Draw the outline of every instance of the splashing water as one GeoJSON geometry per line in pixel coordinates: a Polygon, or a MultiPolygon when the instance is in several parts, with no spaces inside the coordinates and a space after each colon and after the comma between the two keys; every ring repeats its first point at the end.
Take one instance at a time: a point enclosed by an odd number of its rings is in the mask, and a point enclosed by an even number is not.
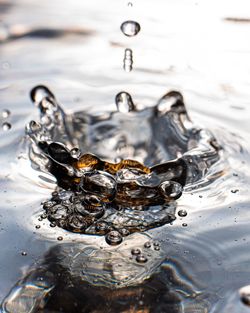
{"type": "MultiPolygon", "coordinates": [[[[119,112],[111,112],[109,116],[101,118],[101,123],[98,118],[93,126],[86,124],[84,128],[95,127],[95,132],[91,142],[86,142],[84,132],[77,138],[75,129],[83,126],[74,124],[77,114],[72,118],[68,118],[58,103],[52,92],[46,86],[38,86],[31,90],[31,99],[40,109],[40,122],[31,121],[25,130],[31,141],[30,158],[37,167],[54,175],[57,180],[58,187],[50,200],[44,202],[43,207],[50,222],[59,227],[78,233],[106,235],[106,242],[111,245],[116,245],[122,243],[122,237],[134,232],[142,231],[175,221],[175,200],[181,197],[183,188],[203,180],[207,172],[220,158],[221,150],[213,135],[206,131],[195,128],[187,114],[182,95],[175,91],[169,92],[160,99],[156,106],[138,112],[129,93],[122,92],[116,96],[116,104],[119,112]],[[110,140],[118,127],[124,124],[123,135],[113,139],[113,146],[106,144],[110,151],[100,150],[98,142],[105,144],[105,140],[110,140]],[[135,129],[142,126],[137,121],[142,115],[145,121],[144,131],[135,129]],[[129,135],[132,128],[133,133],[139,135],[138,139],[129,135]],[[57,142],[64,132],[64,142],[57,142]],[[113,163],[111,158],[120,159],[119,163],[113,163]],[[129,121],[129,129],[126,128],[126,120],[129,121]],[[48,159],[45,168],[44,158],[48,159]],[[131,155],[129,147],[134,148],[131,155]],[[128,114],[123,116],[120,112],[124,112],[128,114]],[[76,146],[71,146],[74,141],[76,146]],[[121,142],[124,148],[120,148],[121,142]]],[[[88,112],[80,112],[86,121],[95,117],[88,117],[88,112]]],[[[216,167],[212,174],[216,178],[216,167]]]]}
{"type": "MultiPolygon", "coordinates": [[[[10,16],[5,25],[0,25],[1,56],[4,75],[0,88],[2,107],[0,122],[10,124],[11,128],[4,132],[1,127],[1,210],[0,214],[2,251],[0,272],[1,276],[0,294],[3,312],[79,312],[83,311],[108,312],[178,312],[248,313],[249,259],[249,139],[248,106],[249,94],[246,75],[247,55],[244,50],[242,31],[248,32],[247,25],[225,21],[225,17],[234,1],[228,5],[222,3],[210,12],[212,4],[188,3],[184,5],[168,3],[169,10],[162,10],[166,4],[163,0],[151,8],[147,2],[136,18],[144,23],[143,36],[135,40],[112,34],[109,29],[114,16],[124,20],[124,11],[113,0],[100,8],[79,0],[73,5],[45,1],[39,4],[24,0],[21,4],[17,3],[8,11],[7,1],[0,5],[0,12],[10,16]],[[128,75],[122,71],[115,58],[101,58],[99,54],[121,57],[131,41],[137,54],[135,70],[128,75]],[[27,100],[27,91],[38,81],[52,87],[63,102],[63,107],[59,105],[54,95],[45,87],[40,88],[40,94],[34,101],[40,112],[40,119],[27,100]],[[182,95],[170,92],[156,102],[157,97],[163,92],[163,86],[183,91],[189,110],[184,109],[182,95]],[[42,8],[54,19],[48,18],[45,29],[42,8]],[[204,36],[206,22],[213,36],[204,36]],[[112,98],[121,90],[126,90],[113,102],[112,98]],[[166,178],[166,164],[169,165],[171,177],[166,178]],[[57,48],[56,56],[50,49],[52,42],[57,48]],[[27,135],[23,138],[24,124],[28,124],[27,135]],[[54,29],[66,14],[60,29],[54,29]],[[24,11],[33,14],[21,19],[24,11]],[[157,203],[151,203],[156,192],[157,203]],[[203,62],[207,54],[211,62],[203,62]],[[186,168],[182,177],[179,169],[186,168]],[[7,109],[11,114],[2,114],[7,109]],[[181,163],[175,168],[177,159],[181,163]]],[[[232,14],[245,14],[246,8],[237,4],[232,14]]],[[[131,15],[140,6],[126,8],[131,15]]]]}

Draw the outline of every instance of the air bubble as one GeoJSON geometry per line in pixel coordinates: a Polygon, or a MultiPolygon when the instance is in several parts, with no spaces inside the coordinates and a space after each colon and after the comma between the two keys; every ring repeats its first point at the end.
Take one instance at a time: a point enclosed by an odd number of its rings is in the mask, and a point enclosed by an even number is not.
{"type": "Polygon", "coordinates": [[[127,72],[128,72],[132,71],[133,67],[133,54],[132,50],[127,48],[126,50],[125,48],[123,63],[123,69],[127,72]]]}
{"type": "Polygon", "coordinates": [[[70,152],[72,158],[74,158],[78,159],[80,157],[81,153],[80,149],[76,148],[73,148],[70,152]]]}
{"type": "Polygon", "coordinates": [[[140,255],[141,254],[141,250],[137,248],[133,248],[131,251],[131,254],[134,255],[140,255]]]}
{"type": "Polygon", "coordinates": [[[27,252],[26,251],[22,251],[21,254],[23,256],[27,256],[27,252]]]}
{"type": "Polygon", "coordinates": [[[118,111],[124,113],[125,113],[136,110],[135,109],[135,106],[132,99],[131,95],[128,93],[123,91],[117,94],[115,100],[117,108],[118,111]]]}
{"type": "Polygon", "coordinates": [[[188,226],[187,223],[183,223],[182,225],[183,227],[187,227],[188,226]]]}
{"type": "Polygon", "coordinates": [[[182,217],[186,217],[187,215],[187,211],[185,210],[179,210],[178,213],[179,216],[182,217]]]}
{"type": "Polygon", "coordinates": [[[128,5],[130,7],[134,6],[133,5],[133,3],[132,2],[128,2],[127,6],[128,5]]]}
{"type": "Polygon", "coordinates": [[[144,245],[144,247],[148,249],[151,248],[151,243],[150,242],[146,242],[144,245]]]}
{"type": "Polygon", "coordinates": [[[177,199],[182,195],[182,189],[183,189],[182,185],[176,182],[172,181],[166,181],[160,184],[159,189],[162,195],[167,198],[174,199],[176,200],[177,199]]]}
{"type": "Polygon", "coordinates": [[[42,227],[40,225],[36,225],[35,227],[36,229],[40,229],[42,227]]]}
{"type": "Polygon", "coordinates": [[[135,21],[129,20],[122,23],[120,28],[124,35],[131,37],[136,36],[139,32],[141,28],[139,23],[135,21]]]}
{"type": "Polygon", "coordinates": [[[7,122],[6,122],[2,124],[2,127],[3,131],[7,131],[11,129],[11,124],[7,122]]]}
{"type": "Polygon", "coordinates": [[[11,112],[7,109],[6,109],[2,111],[2,117],[4,118],[8,118],[10,116],[11,112]]]}
{"type": "Polygon", "coordinates": [[[121,234],[117,231],[112,231],[108,233],[105,238],[106,242],[110,245],[119,245],[122,241],[123,239],[121,234]]]}
{"type": "Polygon", "coordinates": [[[63,237],[62,236],[58,236],[57,239],[58,241],[62,241],[63,239],[63,237]]]}
{"type": "Polygon", "coordinates": [[[148,261],[147,257],[141,254],[139,255],[137,255],[136,260],[138,263],[146,263],[148,261]]]}

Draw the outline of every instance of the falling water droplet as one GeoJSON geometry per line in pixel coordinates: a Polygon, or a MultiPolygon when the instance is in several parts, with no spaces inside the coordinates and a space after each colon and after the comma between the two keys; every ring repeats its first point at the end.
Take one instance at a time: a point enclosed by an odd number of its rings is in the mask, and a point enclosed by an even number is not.
{"type": "Polygon", "coordinates": [[[141,28],[139,23],[131,20],[130,20],[122,23],[120,28],[124,35],[131,37],[136,36],[139,32],[141,28]]]}
{"type": "Polygon", "coordinates": [[[118,231],[112,231],[108,233],[105,238],[106,242],[110,245],[119,245],[122,241],[123,239],[121,235],[118,231]]]}
{"type": "Polygon", "coordinates": [[[188,216],[187,215],[187,211],[185,210],[179,210],[178,213],[179,216],[182,217],[188,216]]]}
{"type": "Polygon", "coordinates": [[[7,131],[11,129],[11,124],[7,122],[6,122],[2,124],[2,129],[5,131],[7,131]]]}
{"type": "Polygon", "coordinates": [[[244,304],[250,306],[250,285],[240,288],[239,293],[241,300],[244,304]]]}
{"type": "Polygon", "coordinates": [[[121,112],[125,113],[136,110],[135,109],[135,106],[133,102],[132,98],[130,94],[126,92],[121,92],[117,94],[115,100],[117,108],[118,111],[121,112]]]}
{"type": "Polygon", "coordinates": [[[137,255],[136,260],[138,263],[146,263],[148,261],[147,257],[141,254],[139,255],[137,255]]]}
{"type": "Polygon", "coordinates": [[[2,111],[2,117],[4,118],[8,118],[10,116],[11,112],[7,109],[6,109],[2,111]]]}
{"type": "Polygon", "coordinates": [[[123,67],[126,72],[128,72],[132,71],[133,67],[133,52],[132,50],[127,48],[124,53],[123,67]]]}
{"type": "Polygon", "coordinates": [[[41,85],[38,85],[31,90],[30,94],[31,100],[35,103],[40,103],[45,97],[49,97],[50,98],[55,99],[55,97],[53,93],[45,86],[41,85]]]}

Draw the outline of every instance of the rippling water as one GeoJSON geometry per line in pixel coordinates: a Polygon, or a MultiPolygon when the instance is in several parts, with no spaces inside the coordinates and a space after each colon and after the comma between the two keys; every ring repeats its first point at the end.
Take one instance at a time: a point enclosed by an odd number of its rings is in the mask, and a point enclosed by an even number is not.
{"type": "Polygon", "coordinates": [[[0,1],[0,74],[1,124],[5,126],[0,131],[1,192],[0,239],[2,250],[0,257],[0,297],[2,302],[12,289],[9,299],[9,312],[15,312],[16,300],[23,305],[23,312],[27,312],[27,298],[34,304],[33,312],[218,312],[249,312],[249,308],[240,301],[239,288],[250,284],[249,246],[250,240],[249,186],[250,182],[249,132],[250,96],[248,85],[250,69],[248,52],[250,28],[246,14],[249,8],[247,1],[184,1],[133,2],[133,6],[128,6],[126,1],[74,1],[44,1],[40,3],[24,0],[16,2],[0,1]],[[177,203],[176,211],[187,210],[187,216],[176,215],[177,219],[172,223],[146,232],[130,235],[118,248],[107,247],[104,237],[72,234],[62,229],[51,228],[46,220],[37,221],[42,211],[41,202],[50,198],[56,185],[51,176],[32,169],[26,151],[25,125],[31,120],[39,120],[37,110],[30,101],[28,94],[33,86],[41,83],[50,86],[67,113],[86,111],[93,114],[103,111],[109,112],[115,109],[115,95],[124,90],[129,92],[138,108],[153,106],[163,94],[172,89],[182,91],[191,118],[199,127],[210,129],[224,150],[220,165],[223,173],[218,177],[209,176],[209,182],[187,188],[177,203]],[[127,20],[135,20],[140,23],[141,31],[135,38],[127,38],[121,34],[120,25],[127,20]],[[145,252],[145,242],[151,242],[149,261],[145,263],[136,262],[136,255],[131,255],[131,249],[137,248],[145,252]],[[130,73],[123,70],[124,51],[127,47],[133,50],[133,69],[130,73]],[[127,288],[112,288],[116,281],[132,281],[127,288]],[[41,299],[49,295],[49,300],[45,306],[41,299]],[[13,294],[20,296],[13,300],[13,294]],[[159,242],[160,250],[155,249],[159,242]]]}

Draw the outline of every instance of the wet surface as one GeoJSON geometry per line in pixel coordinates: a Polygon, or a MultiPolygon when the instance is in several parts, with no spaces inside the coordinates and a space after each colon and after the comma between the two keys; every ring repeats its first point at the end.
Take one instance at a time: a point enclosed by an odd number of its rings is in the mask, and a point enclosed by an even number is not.
{"type": "MultiPolygon", "coordinates": [[[[248,312],[247,289],[239,289],[249,285],[249,244],[250,240],[249,185],[249,123],[250,109],[248,40],[250,31],[247,23],[230,23],[224,19],[232,16],[236,19],[247,19],[248,2],[219,2],[170,1],[167,10],[165,1],[146,3],[134,2],[132,6],[120,1],[83,3],[79,0],[73,3],[59,1],[38,3],[23,1],[9,3],[1,2],[1,25],[0,88],[1,110],[0,120],[2,127],[0,132],[1,192],[0,240],[2,251],[0,258],[0,296],[9,312],[28,312],[28,306],[34,312],[219,312],[248,312]],[[45,84],[53,90],[67,115],[72,117],[75,125],[86,125],[82,112],[102,116],[116,110],[115,96],[122,91],[129,92],[138,111],[152,107],[162,95],[171,90],[178,90],[183,93],[188,111],[197,127],[210,130],[223,150],[223,156],[216,164],[216,171],[221,175],[214,175],[214,167],[206,174],[206,178],[186,187],[182,195],[177,201],[175,222],[141,233],[135,233],[126,237],[119,245],[114,246],[107,243],[104,236],[92,236],[75,234],[58,227],[51,227],[47,218],[38,219],[44,212],[41,203],[49,199],[56,186],[56,179],[30,162],[25,135],[25,126],[32,120],[39,121],[38,111],[29,100],[28,93],[36,84],[45,84]],[[141,30],[136,37],[128,38],[121,33],[120,25],[127,20],[140,21],[141,30]],[[126,48],[133,50],[133,70],[129,72],[123,70],[124,52],[126,48]],[[45,305],[43,298],[49,299],[45,305]]],[[[90,152],[108,160],[109,145],[100,141],[90,152]]],[[[85,131],[79,126],[74,132],[81,138],[85,131]]],[[[135,150],[129,149],[132,156],[135,150]]],[[[44,169],[47,163],[44,157],[44,169]]],[[[122,145],[119,151],[124,152],[122,145]]]]}

